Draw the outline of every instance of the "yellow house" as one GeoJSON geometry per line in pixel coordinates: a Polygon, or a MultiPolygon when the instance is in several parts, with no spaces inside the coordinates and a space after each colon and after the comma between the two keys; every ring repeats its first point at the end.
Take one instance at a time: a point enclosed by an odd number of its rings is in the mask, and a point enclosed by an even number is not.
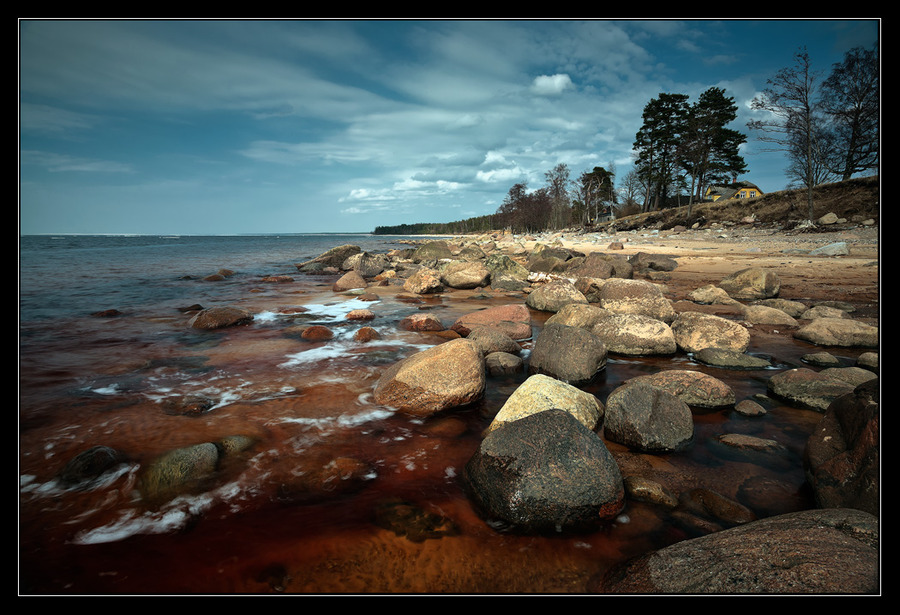
{"type": "Polygon", "coordinates": [[[708,187],[705,197],[707,201],[714,201],[741,198],[752,198],[760,196],[764,194],[756,185],[745,181],[731,183],[724,185],[712,185],[708,187]]]}

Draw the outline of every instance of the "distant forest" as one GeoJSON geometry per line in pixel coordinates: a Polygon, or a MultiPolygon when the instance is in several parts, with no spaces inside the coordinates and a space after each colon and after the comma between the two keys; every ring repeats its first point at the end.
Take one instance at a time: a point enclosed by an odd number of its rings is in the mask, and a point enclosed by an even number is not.
{"type": "Polygon", "coordinates": [[[478,232],[488,232],[494,230],[494,215],[485,215],[462,220],[443,223],[423,223],[403,224],[391,226],[377,226],[372,234],[379,235],[454,235],[478,232]]]}

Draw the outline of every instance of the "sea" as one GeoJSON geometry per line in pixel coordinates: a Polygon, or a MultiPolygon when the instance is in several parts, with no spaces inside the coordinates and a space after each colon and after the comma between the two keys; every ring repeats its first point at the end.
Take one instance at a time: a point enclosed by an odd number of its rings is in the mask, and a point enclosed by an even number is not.
{"type": "MultiPolygon", "coordinates": [[[[411,238],[402,236],[285,234],[281,235],[183,236],[44,235],[19,237],[19,457],[19,594],[24,595],[179,595],[264,594],[359,595],[578,594],[612,565],[691,535],[660,507],[631,501],[617,520],[589,534],[522,535],[484,519],[473,507],[459,477],[493,417],[527,373],[492,379],[482,401],[428,420],[410,418],[373,402],[372,392],[381,373],[397,361],[445,340],[436,334],[404,331],[398,324],[405,316],[428,309],[448,326],[460,315],[489,306],[522,301],[502,294],[466,291],[428,297],[408,296],[396,285],[370,287],[368,296],[333,291],[336,274],[300,274],[295,266],[336,246],[350,243],[375,254],[409,246],[411,238]],[[156,459],[176,449],[235,436],[245,437],[254,444],[220,466],[209,480],[166,501],[150,503],[141,493],[142,472],[156,459]],[[57,477],[74,456],[95,445],[119,450],[127,461],[89,484],[67,485],[57,477]],[[242,307],[255,315],[251,324],[213,331],[194,330],[188,323],[198,308],[223,305],[242,307]],[[323,324],[335,332],[331,340],[307,341],[295,333],[309,324],[323,324]],[[363,345],[353,337],[360,326],[374,327],[380,337],[363,345]],[[375,313],[372,321],[348,322],[346,314],[361,308],[375,313]],[[200,410],[184,411],[185,401],[201,400],[200,410]],[[225,269],[228,274],[213,281],[207,277],[225,269]]],[[[631,456],[628,471],[656,472],[684,484],[703,484],[727,492],[751,475],[779,482],[791,503],[812,504],[803,486],[802,449],[820,414],[778,407],[752,423],[730,411],[696,417],[696,445],[686,454],[631,456]],[[788,465],[762,467],[722,458],[706,443],[714,433],[734,430],[778,438],[792,456],[788,465]]],[[[660,359],[611,358],[603,376],[587,388],[601,400],[628,378],[691,361],[683,357],[660,359]]],[[[766,373],[725,374],[741,398],[765,393],[766,373]]],[[[535,335],[547,317],[534,314],[535,335]]]]}

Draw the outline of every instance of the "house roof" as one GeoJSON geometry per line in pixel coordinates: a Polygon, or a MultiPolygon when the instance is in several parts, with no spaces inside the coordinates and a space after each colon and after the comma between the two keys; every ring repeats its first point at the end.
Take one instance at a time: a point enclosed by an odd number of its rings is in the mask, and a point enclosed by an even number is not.
{"type": "Polygon", "coordinates": [[[731,198],[733,196],[740,190],[748,188],[755,189],[762,193],[762,191],[753,183],[746,181],[742,181],[729,184],[717,185],[710,185],[708,192],[709,195],[717,195],[723,199],[731,198]]]}

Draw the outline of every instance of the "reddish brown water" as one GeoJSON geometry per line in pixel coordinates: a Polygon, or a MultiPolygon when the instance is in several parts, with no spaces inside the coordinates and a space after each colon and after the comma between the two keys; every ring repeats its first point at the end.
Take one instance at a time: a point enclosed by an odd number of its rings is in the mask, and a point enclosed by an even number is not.
{"type": "MultiPolygon", "coordinates": [[[[113,318],[80,317],[22,330],[20,368],[20,592],[26,594],[413,593],[582,593],[593,576],[630,557],[688,537],[661,509],[631,501],[616,523],[588,535],[520,536],[491,527],[475,513],[460,482],[460,471],[479,444],[484,427],[525,376],[490,380],[482,402],[423,421],[396,414],[373,403],[370,395],[382,370],[393,362],[442,339],[433,335],[399,331],[400,318],[419,309],[431,309],[448,327],[456,317],[474,309],[521,300],[497,295],[487,299],[464,290],[412,304],[394,289],[374,289],[381,301],[366,303],[330,292],[330,279],[302,277],[292,284],[262,286],[256,280],[232,281],[227,296],[261,316],[251,325],[213,332],[190,331],[186,316],[166,305],[113,318]],[[234,434],[252,435],[257,442],[248,454],[224,465],[203,493],[150,508],[139,499],[135,485],[142,465],[172,449],[234,434]],[[73,455],[99,443],[127,452],[129,464],[90,490],[67,490],[54,483],[54,476],[73,455]],[[308,498],[284,498],[284,486],[296,484],[299,476],[342,456],[362,461],[373,470],[355,489],[320,492],[308,498]],[[416,542],[379,522],[378,510],[396,499],[453,522],[456,530],[416,542]],[[332,341],[311,343],[284,334],[292,318],[276,314],[294,305],[308,305],[338,333],[332,341]],[[163,410],[166,398],[192,393],[214,396],[220,404],[200,416],[169,415],[163,410]],[[376,326],[384,336],[378,343],[354,343],[348,336],[362,325],[376,326]],[[351,324],[339,316],[352,307],[364,307],[376,313],[375,321],[351,324]]],[[[608,442],[625,474],[639,472],[660,479],[676,491],[702,485],[732,498],[748,476],[768,476],[791,485],[803,501],[802,447],[821,415],[773,403],[764,417],[744,418],[731,409],[695,415],[695,443],[687,452],[669,455],[639,455],[608,442]],[[792,466],[775,468],[720,459],[706,444],[711,437],[724,432],[749,433],[777,440],[789,448],[792,466]]],[[[588,388],[603,402],[614,388],[632,376],[669,368],[698,368],[687,355],[648,359],[611,358],[603,375],[588,388]]],[[[772,357],[779,369],[799,364],[799,356],[814,349],[783,334],[762,338],[749,351],[772,357]]],[[[773,370],[739,372],[703,368],[733,386],[739,400],[764,391],[773,370]]],[[[534,312],[535,336],[547,316],[534,312]]]]}

